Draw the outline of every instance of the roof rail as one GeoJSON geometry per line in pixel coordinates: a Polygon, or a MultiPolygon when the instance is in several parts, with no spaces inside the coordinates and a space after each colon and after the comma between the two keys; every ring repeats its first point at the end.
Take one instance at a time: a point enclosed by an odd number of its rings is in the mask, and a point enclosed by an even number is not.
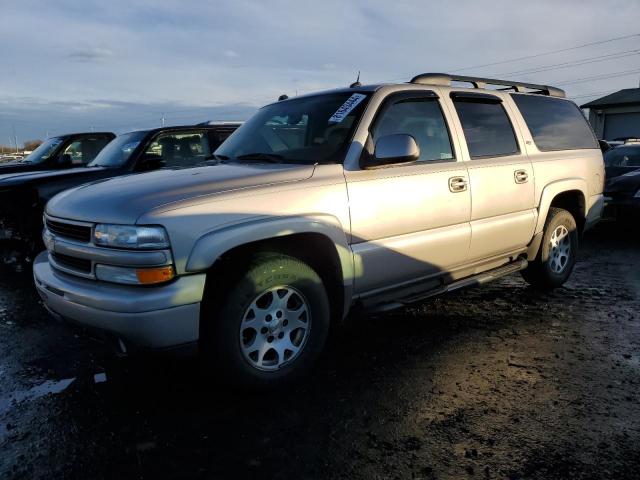
{"type": "Polygon", "coordinates": [[[551,86],[510,81],[477,77],[453,75],[441,73],[425,73],[414,76],[409,83],[420,84],[450,86],[452,81],[465,82],[470,83],[476,88],[485,88],[486,84],[503,86],[508,87],[500,90],[513,90],[517,92],[521,92],[525,89],[535,90],[532,92],[526,92],[564,98],[566,96],[564,90],[551,86]]]}

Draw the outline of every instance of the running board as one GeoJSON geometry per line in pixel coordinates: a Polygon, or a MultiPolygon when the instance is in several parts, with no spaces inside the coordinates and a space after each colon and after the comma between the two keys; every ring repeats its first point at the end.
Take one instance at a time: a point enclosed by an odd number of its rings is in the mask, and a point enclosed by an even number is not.
{"type": "Polygon", "coordinates": [[[472,276],[461,279],[450,284],[424,291],[420,293],[394,299],[393,301],[387,301],[383,298],[373,299],[368,300],[364,305],[365,310],[370,313],[384,312],[404,307],[422,301],[431,297],[454,291],[463,288],[481,285],[502,277],[522,270],[526,268],[528,264],[527,260],[523,258],[494,269],[488,270],[472,276]]]}

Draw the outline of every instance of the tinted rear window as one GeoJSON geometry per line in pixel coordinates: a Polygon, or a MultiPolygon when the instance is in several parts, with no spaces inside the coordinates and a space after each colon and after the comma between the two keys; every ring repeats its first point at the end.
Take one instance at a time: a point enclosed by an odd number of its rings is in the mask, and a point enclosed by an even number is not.
{"type": "Polygon", "coordinates": [[[570,101],[537,95],[524,95],[512,94],[513,99],[522,114],[527,125],[539,150],[544,151],[599,148],[596,140],[586,119],[576,105],[570,101]]]}
{"type": "Polygon", "coordinates": [[[501,103],[494,102],[490,103],[454,99],[454,103],[463,128],[471,158],[508,155],[520,152],[518,146],[511,123],[501,103]]]}

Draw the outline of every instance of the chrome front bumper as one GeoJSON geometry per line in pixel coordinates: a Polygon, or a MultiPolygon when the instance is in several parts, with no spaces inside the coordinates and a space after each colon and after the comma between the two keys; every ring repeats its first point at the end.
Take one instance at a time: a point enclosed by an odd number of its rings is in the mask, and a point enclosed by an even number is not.
{"type": "Polygon", "coordinates": [[[34,261],[33,270],[36,287],[47,309],[55,315],[67,320],[92,328],[108,332],[134,345],[146,348],[167,348],[195,342],[199,337],[199,325],[200,303],[204,293],[205,273],[179,277],[169,284],[153,287],[139,287],[110,284],[63,273],[53,269],[50,264],[47,252],[41,252],[34,261]]]}

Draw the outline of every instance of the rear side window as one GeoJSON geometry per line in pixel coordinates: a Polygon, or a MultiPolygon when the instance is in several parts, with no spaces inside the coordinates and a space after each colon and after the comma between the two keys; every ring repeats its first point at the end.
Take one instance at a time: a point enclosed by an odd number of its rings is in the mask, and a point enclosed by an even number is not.
{"type": "Polygon", "coordinates": [[[500,101],[490,102],[454,98],[454,103],[463,128],[470,155],[472,159],[486,157],[512,155],[518,153],[519,149],[511,123],[500,101]]]}
{"type": "Polygon", "coordinates": [[[593,133],[586,119],[574,103],[566,100],[537,95],[525,95],[511,94],[525,121],[539,150],[544,151],[583,149],[599,148],[593,133]]]}

